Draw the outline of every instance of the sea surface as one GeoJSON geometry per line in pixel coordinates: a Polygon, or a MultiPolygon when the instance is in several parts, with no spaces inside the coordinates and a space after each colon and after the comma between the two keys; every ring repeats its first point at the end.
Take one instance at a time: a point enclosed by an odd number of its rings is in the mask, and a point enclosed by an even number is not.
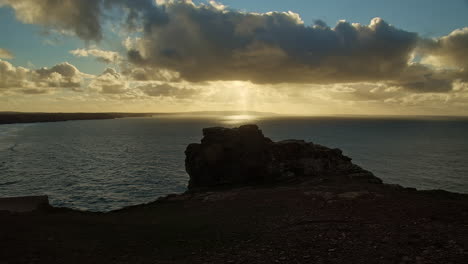
{"type": "Polygon", "coordinates": [[[421,189],[443,189],[456,192],[468,193],[468,119],[443,117],[387,118],[327,117],[305,118],[234,116],[197,118],[161,116],[152,118],[131,118],[108,120],[70,121],[66,122],[6,125],[0,125],[0,197],[47,194],[53,206],[64,206],[82,210],[107,211],[153,201],[161,196],[185,191],[188,179],[184,166],[184,150],[189,143],[199,142],[202,136],[202,128],[214,126],[232,127],[248,123],[257,123],[266,135],[274,140],[293,139],[303,139],[327,146],[340,148],[357,164],[371,171],[386,182],[421,189]]]}

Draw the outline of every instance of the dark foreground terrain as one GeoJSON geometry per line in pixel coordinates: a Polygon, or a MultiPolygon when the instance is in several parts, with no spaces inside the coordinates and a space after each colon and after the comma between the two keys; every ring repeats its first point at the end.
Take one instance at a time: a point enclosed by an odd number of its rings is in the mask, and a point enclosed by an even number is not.
{"type": "Polygon", "coordinates": [[[49,207],[45,197],[0,200],[0,207],[10,211],[0,212],[0,263],[398,263],[468,263],[468,195],[455,194],[442,191],[421,191],[385,184],[373,174],[356,165],[338,149],[331,149],[314,143],[297,140],[274,142],[264,136],[257,126],[251,125],[233,129],[219,128],[203,129],[204,137],[200,144],[190,144],[186,151],[186,168],[190,178],[188,193],[169,196],[149,204],[131,207],[107,213],[78,212],[70,209],[49,207]],[[35,211],[27,213],[10,213],[14,211],[24,211],[36,204],[46,204],[35,211]]]}
{"type": "Polygon", "coordinates": [[[152,114],[142,113],[32,113],[10,112],[0,112],[0,124],[28,123],[49,122],[69,121],[76,120],[85,120],[106,119],[110,119],[130,117],[143,117],[152,116],[152,114]]]}
{"type": "Polygon", "coordinates": [[[0,263],[465,263],[468,258],[468,197],[444,192],[421,192],[384,185],[325,184],[312,181],[287,185],[258,188],[250,187],[225,191],[190,194],[169,197],[150,204],[133,207],[109,213],[92,213],[53,208],[26,214],[2,214],[0,218],[0,263]]]}

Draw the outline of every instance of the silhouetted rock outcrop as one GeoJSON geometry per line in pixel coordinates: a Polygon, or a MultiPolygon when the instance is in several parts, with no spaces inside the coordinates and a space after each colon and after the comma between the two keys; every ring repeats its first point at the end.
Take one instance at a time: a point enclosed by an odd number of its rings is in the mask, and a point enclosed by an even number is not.
{"type": "Polygon", "coordinates": [[[218,128],[204,129],[204,137],[201,144],[191,144],[187,149],[186,167],[190,175],[191,191],[160,198],[154,202],[129,207],[106,213],[97,213],[50,207],[46,197],[35,197],[0,199],[0,263],[10,263],[203,263],[366,263],[374,259],[381,263],[440,263],[467,264],[468,246],[468,196],[441,191],[420,191],[395,185],[362,183],[381,181],[370,173],[351,163],[351,159],[342,155],[341,151],[298,140],[274,142],[264,136],[257,126],[251,125],[234,129],[218,128]],[[245,187],[241,185],[285,181],[289,184],[272,185],[267,188],[245,187]],[[222,185],[230,188],[209,188],[222,185]]]}
{"type": "Polygon", "coordinates": [[[326,177],[331,179],[348,180],[359,180],[374,183],[381,183],[382,181],[371,173],[352,163],[350,158],[343,155],[341,149],[333,149],[301,140],[288,140],[275,142],[264,136],[261,130],[255,125],[247,125],[237,128],[228,128],[216,127],[203,129],[203,138],[200,144],[190,144],[185,151],[186,156],[185,167],[190,176],[189,189],[222,186],[234,186],[280,182],[311,177],[326,177]]]}

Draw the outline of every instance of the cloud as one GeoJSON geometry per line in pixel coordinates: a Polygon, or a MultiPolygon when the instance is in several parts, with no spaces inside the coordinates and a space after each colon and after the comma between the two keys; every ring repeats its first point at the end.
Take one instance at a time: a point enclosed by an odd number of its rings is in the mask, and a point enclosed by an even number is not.
{"type": "Polygon", "coordinates": [[[434,79],[430,76],[426,76],[424,80],[419,81],[419,80],[412,81],[405,83],[401,83],[400,86],[408,90],[410,90],[416,92],[430,92],[435,93],[446,92],[450,92],[453,88],[453,80],[443,79],[434,79]]]}
{"type": "Polygon", "coordinates": [[[66,62],[56,65],[49,69],[45,67],[39,69],[34,72],[39,75],[39,80],[45,82],[48,87],[59,87],[72,88],[77,89],[81,87],[82,75],[80,71],[74,66],[69,63],[66,62]]]}
{"type": "Polygon", "coordinates": [[[34,94],[45,93],[52,89],[59,88],[67,88],[74,91],[80,91],[81,89],[83,79],[86,75],[81,73],[76,67],[66,62],[56,65],[50,69],[45,67],[35,70],[28,69],[23,67],[16,67],[6,61],[0,60],[0,90],[7,91],[5,90],[34,94]]]}
{"type": "Polygon", "coordinates": [[[411,63],[400,75],[398,79],[385,82],[391,86],[398,86],[408,90],[409,91],[417,93],[440,93],[451,92],[453,89],[453,84],[460,76],[460,71],[448,69],[438,69],[418,63],[411,63]]]}
{"type": "Polygon", "coordinates": [[[14,67],[10,62],[4,61],[0,59],[0,89],[20,88],[28,86],[33,73],[31,70],[21,67],[14,67]]]}
{"type": "Polygon", "coordinates": [[[0,49],[0,59],[12,59],[14,56],[11,52],[5,49],[1,48],[0,49]]]}
{"type": "MultiPolygon", "coordinates": [[[[7,4],[14,9],[19,20],[74,32],[78,36],[85,40],[100,40],[102,36],[101,26],[104,12],[117,9],[123,14],[123,22],[128,29],[143,30],[143,35],[134,49],[128,52],[129,61],[142,68],[162,69],[180,73],[182,79],[194,82],[221,80],[247,80],[257,83],[277,83],[286,82],[309,83],[354,82],[395,78],[406,66],[418,38],[416,34],[395,28],[379,18],[373,19],[369,25],[352,24],[341,20],[334,28],[327,27],[323,22],[307,27],[298,14],[291,12],[248,13],[229,9],[213,0],[208,4],[195,5],[192,1],[159,1],[160,6],[149,0],[134,1],[128,0],[67,0],[63,1],[47,0],[3,0],[2,4],[7,4]]],[[[91,54],[87,51],[77,51],[77,54],[91,54]]]]}
{"type": "Polygon", "coordinates": [[[163,83],[161,84],[148,84],[137,87],[140,90],[145,94],[152,97],[172,97],[178,99],[185,99],[194,97],[199,92],[195,89],[179,88],[171,85],[167,83],[163,83]]]}
{"type": "Polygon", "coordinates": [[[103,73],[92,80],[88,87],[92,90],[104,94],[125,94],[128,90],[128,83],[115,69],[111,68],[107,68],[103,73]]]}
{"type": "Polygon", "coordinates": [[[402,89],[399,87],[392,87],[388,85],[383,84],[369,83],[354,83],[350,84],[335,84],[331,87],[325,87],[320,90],[335,100],[358,101],[366,101],[381,102],[386,99],[391,98],[402,93],[402,89]]]}
{"type": "Polygon", "coordinates": [[[128,35],[124,45],[128,50],[125,58],[115,52],[96,49],[78,49],[70,52],[76,56],[93,56],[106,63],[116,63],[121,70],[117,79],[104,75],[98,77],[93,86],[102,92],[117,93],[128,91],[129,85],[123,82],[149,82],[153,81],[201,83],[215,81],[246,81],[258,84],[279,84],[283,83],[312,84],[363,83],[379,82],[391,87],[398,87],[413,93],[453,93],[455,81],[467,82],[468,40],[468,28],[460,29],[438,39],[425,39],[415,33],[397,28],[380,18],[373,18],[368,25],[341,21],[332,27],[319,20],[310,26],[305,24],[297,13],[289,12],[256,13],[234,10],[214,1],[203,4],[195,4],[189,0],[63,0],[0,0],[0,5],[8,5],[14,9],[19,20],[73,33],[85,41],[103,39],[102,26],[105,20],[117,25],[122,25],[128,35]]]}
{"type": "Polygon", "coordinates": [[[18,20],[24,23],[41,25],[47,28],[51,28],[63,33],[72,33],[82,39],[89,41],[100,41],[103,37],[103,33],[102,26],[104,18],[109,19],[117,10],[115,8],[124,13],[126,26],[131,29],[136,27],[136,21],[151,19],[151,26],[158,22],[163,24],[165,20],[164,15],[159,8],[155,6],[153,0],[48,0],[0,0],[0,6],[9,6],[14,10],[18,20]]]}
{"type": "Polygon", "coordinates": [[[14,9],[17,19],[23,23],[32,24],[36,24],[63,31],[67,31],[72,32],[82,39],[89,40],[99,40],[102,38],[100,1],[90,0],[64,0],[60,1],[54,0],[0,0],[0,6],[7,5],[14,9]]]}
{"type": "Polygon", "coordinates": [[[166,82],[143,81],[135,80],[130,76],[125,75],[118,72],[112,68],[107,68],[102,74],[93,78],[87,87],[87,90],[90,94],[97,93],[107,98],[130,99],[138,99],[142,100],[146,98],[157,97],[161,98],[182,99],[189,99],[195,96],[199,92],[195,89],[181,88],[170,83],[166,82]]]}
{"type": "Polygon", "coordinates": [[[130,80],[139,81],[158,81],[173,82],[177,82],[181,81],[180,74],[176,72],[164,69],[148,67],[136,67],[132,65],[123,65],[122,74],[129,77],[130,80]]]}
{"type": "Polygon", "coordinates": [[[48,88],[25,88],[27,89],[22,89],[18,91],[23,94],[34,95],[40,95],[52,93],[52,89],[48,88]]]}
{"type": "Polygon", "coordinates": [[[69,52],[75,56],[80,57],[86,57],[91,56],[96,57],[97,60],[101,62],[109,64],[112,63],[118,63],[121,59],[121,57],[119,53],[111,51],[107,51],[98,49],[76,49],[69,52]]]}
{"type": "Polygon", "coordinates": [[[468,27],[464,28],[455,30],[446,36],[436,39],[425,40],[422,44],[419,51],[423,56],[422,62],[440,67],[449,67],[458,68],[468,74],[468,27]]]}
{"type": "Polygon", "coordinates": [[[101,76],[105,76],[114,77],[116,79],[120,79],[121,75],[114,69],[112,68],[106,68],[102,74],[101,75],[101,76]]]}
{"type": "Polygon", "coordinates": [[[373,19],[369,25],[352,24],[341,20],[335,27],[331,28],[321,23],[311,26],[306,26],[297,14],[290,12],[271,12],[262,14],[241,12],[216,8],[210,5],[195,5],[191,3],[177,1],[165,4],[165,11],[169,20],[165,25],[148,27],[135,49],[130,50],[128,54],[130,61],[137,65],[168,69],[180,73],[182,78],[194,82],[220,80],[247,80],[257,83],[323,83],[379,80],[396,78],[407,65],[418,39],[416,34],[395,28],[379,18],[373,19]]]}

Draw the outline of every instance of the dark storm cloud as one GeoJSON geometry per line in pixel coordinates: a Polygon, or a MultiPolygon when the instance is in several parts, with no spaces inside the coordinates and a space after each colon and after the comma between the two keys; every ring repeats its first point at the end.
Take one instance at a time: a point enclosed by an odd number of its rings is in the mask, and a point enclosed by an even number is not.
{"type": "Polygon", "coordinates": [[[400,87],[401,86],[406,89],[415,92],[434,92],[436,93],[441,92],[448,92],[452,90],[453,88],[453,84],[452,80],[442,79],[434,79],[430,77],[426,77],[426,79],[421,81],[415,81],[404,83],[400,83],[400,87]]]}
{"type": "Polygon", "coordinates": [[[130,61],[138,65],[166,68],[180,73],[182,78],[195,82],[215,80],[249,80],[256,83],[305,82],[324,83],[387,79],[396,76],[406,65],[418,39],[416,34],[397,29],[380,19],[373,19],[370,25],[359,25],[341,21],[332,29],[320,21],[311,27],[304,25],[297,14],[273,12],[262,14],[247,13],[229,10],[223,10],[207,5],[196,6],[185,2],[175,2],[165,5],[165,12],[170,19],[165,25],[147,27],[138,49],[130,50],[128,54],[130,61]]]}
{"type": "Polygon", "coordinates": [[[460,71],[437,69],[416,63],[412,63],[406,67],[405,71],[400,74],[397,79],[386,82],[390,85],[401,87],[411,92],[420,93],[445,93],[453,90],[453,84],[455,80],[460,79],[461,73],[460,71]]]}
{"type": "Polygon", "coordinates": [[[167,23],[147,26],[140,41],[128,53],[129,60],[140,67],[166,69],[179,73],[181,78],[194,82],[221,80],[247,80],[258,83],[339,83],[380,81],[418,93],[438,93],[453,91],[453,82],[458,79],[465,81],[468,57],[468,28],[455,31],[448,36],[433,40],[424,39],[414,33],[398,29],[379,18],[373,19],[368,26],[341,21],[334,27],[329,27],[322,21],[316,21],[313,26],[305,26],[297,14],[274,12],[259,14],[223,9],[213,5],[195,5],[189,1],[170,1],[163,6],[168,19],[167,23]],[[417,49],[424,51],[419,54],[423,58],[436,57],[443,66],[453,66],[449,70],[436,68],[411,61],[417,49]],[[419,46],[429,46],[421,50],[419,46]]]}
{"type": "Polygon", "coordinates": [[[102,36],[101,22],[104,9],[120,8],[127,15],[125,20],[130,27],[135,28],[142,27],[145,32],[138,48],[128,52],[129,60],[135,64],[148,67],[168,69],[180,73],[182,78],[194,82],[214,80],[249,80],[256,83],[303,82],[324,83],[350,81],[375,80],[390,78],[396,75],[404,68],[417,41],[416,34],[397,29],[380,19],[374,19],[370,25],[357,25],[342,21],[332,28],[328,27],[323,21],[318,21],[313,27],[305,26],[298,15],[291,12],[286,13],[274,12],[260,14],[221,9],[218,5],[196,5],[189,1],[169,1],[165,4],[158,6],[149,0],[11,0],[5,0],[1,2],[14,8],[19,19],[24,22],[45,25],[75,32],[77,36],[87,40],[99,40],[102,36]]]}
{"type": "MultiPolygon", "coordinates": [[[[287,12],[251,13],[228,9],[214,2],[196,5],[189,0],[160,1],[142,0],[0,0],[0,4],[6,4],[14,9],[19,20],[73,32],[83,40],[100,40],[102,36],[102,20],[110,18],[116,14],[124,14],[111,19],[120,19],[124,26],[138,35],[127,54],[130,66],[122,68],[122,74],[138,81],[185,79],[191,82],[199,82],[223,80],[243,80],[255,83],[315,83],[322,84],[339,83],[384,82],[415,92],[447,92],[452,90],[452,82],[457,79],[465,81],[468,56],[468,29],[461,29],[445,37],[433,40],[422,39],[417,34],[396,28],[380,18],[373,19],[368,26],[342,21],[332,28],[320,19],[311,26],[305,25],[297,13],[287,12]],[[410,61],[417,50],[424,62],[438,63],[454,67],[450,72],[410,61]]],[[[92,54],[86,49],[87,54],[105,58],[109,61],[107,54],[92,54]]],[[[109,91],[121,91],[122,89],[109,89],[109,91]]],[[[84,55],[81,49],[77,54],[84,55]]]]}

